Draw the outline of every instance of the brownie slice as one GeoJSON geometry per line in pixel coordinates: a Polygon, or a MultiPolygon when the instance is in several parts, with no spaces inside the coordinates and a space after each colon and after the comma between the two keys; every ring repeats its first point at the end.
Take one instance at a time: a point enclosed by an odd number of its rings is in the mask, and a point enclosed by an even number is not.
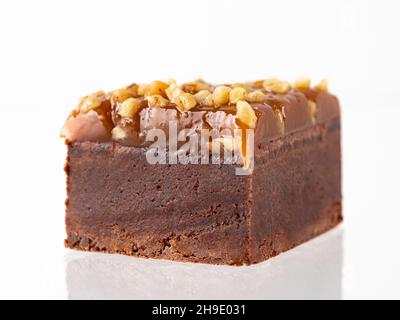
{"type": "Polygon", "coordinates": [[[332,228],[342,221],[341,199],[340,118],[338,100],[321,85],[311,89],[304,81],[291,85],[285,82],[268,80],[240,85],[245,90],[236,90],[237,85],[213,86],[200,81],[177,86],[156,81],[144,87],[134,85],[106,94],[101,92],[84,98],[68,119],[63,131],[68,149],[66,169],[68,194],[66,219],[67,237],[64,245],[74,249],[131,255],[140,257],[204,263],[238,265],[261,262],[298,245],[332,228]],[[255,130],[254,153],[254,169],[250,175],[235,175],[236,164],[149,164],[145,155],[149,147],[144,138],[151,128],[160,128],[167,132],[166,126],[169,120],[178,120],[179,128],[204,129],[222,129],[238,127],[255,130]],[[240,103],[249,105],[253,111],[243,116],[239,107],[240,103]],[[178,99],[171,93],[172,89],[178,92],[178,99]],[[130,109],[125,102],[130,100],[130,109]]]}

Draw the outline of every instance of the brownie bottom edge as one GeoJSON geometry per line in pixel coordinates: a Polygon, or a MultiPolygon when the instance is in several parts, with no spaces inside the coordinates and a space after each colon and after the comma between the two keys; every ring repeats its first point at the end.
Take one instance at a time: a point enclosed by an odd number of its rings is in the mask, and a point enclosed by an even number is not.
{"type": "Polygon", "coordinates": [[[98,252],[112,254],[120,254],[138,258],[170,260],[180,262],[190,262],[219,265],[225,265],[238,266],[256,264],[263,262],[303,244],[327,232],[341,224],[343,220],[341,203],[336,203],[329,208],[325,208],[324,211],[331,211],[331,218],[319,222],[309,226],[302,234],[299,234],[293,242],[288,242],[283,246],[277,246],[271,243],[270,246],[276,249],[266,251],[259,249],[265,253],[259,252],[258,258],[249,260],[247,256],[240,260],[227,260],[220,257],[204,256],[198,256],[194,254],[187,255],[178,249],[181,237],[173,235],[164,239],[158,239],[158,242],[163,244],[162,248],[149,246],[145,248],[138,247],[134,239],[121,232],[118,236],[104,236],[91,234],[78,228],[69,228],[67,234],[67,238],[64,243],[66,248],[83,251],[92,252],[98,252]]]}

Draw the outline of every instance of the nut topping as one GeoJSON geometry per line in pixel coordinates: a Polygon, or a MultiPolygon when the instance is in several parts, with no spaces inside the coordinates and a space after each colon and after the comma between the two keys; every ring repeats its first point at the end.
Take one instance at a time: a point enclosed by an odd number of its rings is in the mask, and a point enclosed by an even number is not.
{"type": "Polygon", "coordinates": [[[175,104],[176,103],[178,108],[182,111],[188,111],[197,105],[197,102],[194,96],[189,93],[182,93],[182,94],[178,96],[175,100],[175,104]]]}
{"type": "Polygon", "coordinates": [[[195,97],[195,98],[198,104],[206,106],[213,106],[213,98],[212,93],[208,90],[201,90],[193,96],[195,97]]]}
{"type": "Polygon", "coordinates": [[[293,87],[300,90],[305,90],[310,88],[311,80],[306,78],[302,78],[297,80],[293,83],[293,87]]]}
{"type": "Polygon", "coordinates": [[[281,94],[288,92],[289,88],[290,90],[290,85],[289,83],[285,81],[281,81],[278,79],[268,79],[264,81],[263,85],[264,89],[268,92],[283,93],[281,94]]]}
{"type": "Polygon", "coordinates": [[[168,98],[171,102],[175,103],[175,99],[178,99],[176,98],[185,92],[175,83],[171,83],[167,89],[165,91],[168,98]]]}
{"type": "Polygon", "coordinates": [[[262,90],[256,90],[252,92],[251,92],[246,95],[246,101],[251,102],[261,102],[265,100],[266,99],[266,95],[264,94],[262,90]]]}
{"type": "Polygon", "coordinates": [[[89,112],[90,110],[94,110],[100,107],[105,98],[105,94],[103,91],[99,91],[95,93],[85,97],[81,99],[81,100],[78,107],[79,111],[81,111],[85,113],[89,112]]]}
{"type": "MultiPolygon", "coordinates": [[[[249,128],[255,128],[257,121],[257,114],[264,111],[252,109],[257,104],[267,104],[273,107],[278,122],[283,134],[285,127],[285,104],[299,98],[314,99],[308,101],[308,108],[312,123],[316,123],[318,111],[315,102],[317,91],[328,91],[328,80],[323,80],[313,87],[313,91],[308,91],[311,87],[311,80],[302,78],[291,83],[275,79],[260,80],[252,82],[236,83],[216,86],[199,80],[178,85],[175,80],[159,81],[154,81],[148,84],[133,84],[107,93],[99,91],[81,99],[77,107],[72,111],[68,121],[68,127],[64,131],[69,133],[68,128],[72,128],[77,132],[82,125],[82,119],[87,119],[103,127],[109,137],[113,128],[113,136],[118,139],[132,131],[134,126],[141,123],[141,117],[138,123],[132,120],[145,108],[166,108],[168,112],[176,114],[177,110],[184,112],[193,111],[200,117],[207,119],[207,115],[219,112],[216,110],[220,107],[220,112],[230,116],[232,126],[244,125],[249,128]]],[[[152,109],[150,113],[164,112],[162,110],[152,109]]],[[[68,133],[63,135],[69,139],[75,136],[68,133]]]]}
{"type": "Polygon", "coordinates": [[[230,91],[229,98],[230,103],[236,104],[239,101],[245,101],[246,89],[239,87],[235,87],[237,88],[234,88],[230,91]]]}
{"type": "Polygon", "coordinates": [[[127,138],[128,136],[128,135],[127,131],[123,128],[119,126],[114,127],[111,132],[112,134],[112,138],[115,140],[123,140],[127,138]]]}
{"type": "Polygon", "coordinates": [[[165,107],[169,104],[169,100],[160,95],[151,95],[146,98],[148,103],[149,107],[165,107]]]}
{"type": "Polygon", "coordinates": [[[153,81],[150,85],[149,84],[145,90],[144,97],[145,95],[145,97],[153,95],[160,95],[164,97],[166,97],[166,95],[165,90],[170,86],[166,83],[161,81],[153,81]]]}
{"type": "Polygon", "coordinates": [[[328,91],[328,80],[324,79],[325,80],[321,80],[315,87],[317,90],[324,91],[328,91]]]}
{"type": "Polygon", "coordinates": [[[146,84],[143,83],[138,85],[138,89],[137,91],[139,96],[144,96],[149,86],[150,85],[146,84]]]}
{"type": "Polygon", "coordinates": [[[208,84],[201,80],[197,80],[197,81],[185,83],[181,86],[183,91],[193,94],[197,93],[202,90],[209,90],[210,88],[210,86],[208,84]]]}
{"type": "Polygon", "coordinates": [[[134,98],[130,98],[126,100],[119,106],[118,110],[118,114],[123,118],[133,118],[139,110],[140,106],[140,100],[134,98]]]}
{"type": "Polygon", "coordinates": [[[236,116],[239,121],[248,127],[248,128],[253,129],[256,127],[257,117],[254,110],[253,109],[250,105],[250,104],[244,101],[238,101],[237,106],[237,114],[236,116]]]}
{"type": "Polygon", "coordinates": [[[216,87],[213,93],[213,100],[216,105],[223,105],[228,103],[229,101],[229,99],[231,88],[230,88],[226,86],[220,86],[216,87]]]}
{"type": "Polygon", "coordinates": [[[137,97],[138,92],[138,88],[136,85],[132,85],[129,87],[127,87],[116,90],[110,93],[111,99],[113,101],[118,103],[122,103],[123,102],[129,98],[132,98],[137,97]]]}

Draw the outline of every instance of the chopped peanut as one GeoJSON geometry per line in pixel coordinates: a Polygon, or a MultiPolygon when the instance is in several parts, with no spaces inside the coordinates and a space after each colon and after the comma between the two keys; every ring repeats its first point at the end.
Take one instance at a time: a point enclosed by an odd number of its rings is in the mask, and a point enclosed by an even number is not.
{"type": "Polygon", "coordinates": [[[179,96],[184,93],[182,89],[176,84],[175,83],[171,83],[167,89],[165,91],[168,98],[171,102],[175,102],[175,99],[179,96]]]}
{"type": "Polygon", "coordinates": [[[298,79],[293,83],[293,87],[297,89],[304,90],[309,89],[310,87],[311,82],[310,79],[304,78],[300,78],[302,79],[298,79]]]}
{"type": "Polygon", "coordinates": [[[245,101],[254,102],[261,102],[265,100],[266,96],[262,91],[263,90],[255,90],[255,91],[248,93],[245,98],[247,100],[245,101]]]}
{"type": "Polygon", "coordinates": [[[181,86],[183,91],[193,94],[194,94],[202,90],[209,90],[209,85],[204,82],[200,80],[197,81],[185,83],[181,86]]]}
{"type": "Polygon", "coordinates": [[[188,93],[184,93],[180,95],[175,99],[175,103],[176,103],[178,108],[182,111],[188,111],[197,105],[197,102],[195,98],[192,94],[188,93]]]}
{"type": "Polygon", "coordinates": [[[169,86],[167,83],[160,81],[152,81],[147,87],[145,91],[145,97],[153,95],[160,95],[165,97],[166,96],[165,91],[169,86]]]}
{"type": "Polygon", "coordinates": [[[140,106],[140,100],[133,98],[129,98],[123,102],[119,107],[118,109],[118,113],[121,117],[126,118],[133,118],[139,110],[140,106]]]}
{"type": "Polygon", "coordinates": [[[219,86],[217,87],[216,87],[213,93],[213,100],[216,105],[223,105],[228,103],[229,101],[230,90],[232,89],[226,86],[219,86]]]}
{"type": "Polygon", "coordinates": [[[160,95],[150,95],[152,96],[148,96],[147,99],[149,107],[165,107],[167,106],[169,102],[168,99],[165,98],[160,95]]]}
{"type": "Polygon", "coordinates": [[[245,100],[246,90],[246,89],[238,87],[234,88],[230,91],[229,98],[230,103],[236,104],[239,101],[241,101],[245,100]]]}
{"type": "Polygon", "coordinates": [[[254,110],[253,109],[250,105],[250,104],[244,101],[238,101],[237,106],[236,104],[237,110],[237,114],[236,116],[238,120],[249,128],[253,129],[256,127],[257,117],[254,110]]]}
{"type": "Polygon", "coordinates": [[[137,91],[139,96],[144,96],[146,92],[149,85],[147,84],[141,83],[143,84],[139,84],[138,86],[138,90],[137,91]]]}
{"type": "Polygon", "coordinates": [[[210,91],[206,90],[201,90],[193,96],[195,97],[195,98],[198,104],[206,106],[213,106],[213,99],[212,94],[210,91]]]}
{"type": "Polygon", "coordinates": [[[129,98],[133,98],[137,96],[137,88],[136,86],[132,86],[130,87],[122,88],[111,92],[111,99],[115,102],[121,103],[128,99],[129,98]]]}
{"type": "Polygon", "coordinates": [[[266,91],[270,92],[281,93],[285,93],[290,89],[290,85],[289,83],[285,81],[281,81],[277,79],[268,79],[264,81],[263,86],[266,91]]]}
{"type": "Polygon", "coordinates": [[[328,80],[324,79],[325,80],[320,81],[315,87],[317,90],[324,91],[328,91],[328,80]]]}
{"type": "Polygon", "coordinates": [[[113,140],[123,140],[127,138],[128,137],[128,133],[127,133],[126,129],[123,128],[119,126],[117,126],[113,128],[111,132],[113,140]]]}
{"type": "Polygon", "coordinates": [[[248,84],[242,83],[235,83],[231,85],[231,88],[242,88],[246,90],[246,92],[248,92],[252,89],[251,88],[248,84]]]}
{"type": "Polygon", "coordinates": [[[259,89],[263,88],[264,80],[259,80],[255,81],[249,84],[251,85],[251,86],[259,89]]]}
{"type": "Polygon", "coordinates": [[[80,103],[79,104],[79,110],[85,113],[89,112],[90,110],[94,110],[100,107],[105,97],[105,93],[103,91],[99,91],[97,92],[92,94],[81,99],[80,103]]]}

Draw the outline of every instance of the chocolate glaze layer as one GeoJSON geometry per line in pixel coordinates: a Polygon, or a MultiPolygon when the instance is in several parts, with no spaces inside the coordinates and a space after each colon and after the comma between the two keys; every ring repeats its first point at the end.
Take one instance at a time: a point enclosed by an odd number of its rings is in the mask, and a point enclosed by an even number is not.
{"type": "MultiPolygon", "coordinates": [[[[192,129],[196,131],[203,129],[233,129],[243,127],[236,119],[236,105],[230,104],[219,106],[209,106],[199,105],[189,111],[184,112],[171,103],[164,108],[154,107],[149,107],[146,100],[142,99],[139,112],[131,119],[121,118],[116,111],[116,107],[112,105],[112,101],[107,100],[103,104],[108,109],[100,108],[84,113],[74,111],[67,120],[61,134],[69,144],[78,141],[113,141],[112,130],[117,126],[125,133],[123,139],[117,139],[121,144],[137,146],[145,146],[145,140],[147,132],[152,129],[161,129],[168,133],[168,126],[170,121],[177,121],[178,131],[182,129],[192,129]]],[[[267,93],[264,102],[250,103],[257,115],[257,123],[255,131],[255,143],[267,142],[291,133],[309,128],[316,124],[325,122],[339,115],[339,102],[335,96],[325,91],[314,89],[291,89],[287,92],[282,94],[278,93],[267,93]],[[316,112],[312,112],[311,101],[316,107],[316,112]]]]}

